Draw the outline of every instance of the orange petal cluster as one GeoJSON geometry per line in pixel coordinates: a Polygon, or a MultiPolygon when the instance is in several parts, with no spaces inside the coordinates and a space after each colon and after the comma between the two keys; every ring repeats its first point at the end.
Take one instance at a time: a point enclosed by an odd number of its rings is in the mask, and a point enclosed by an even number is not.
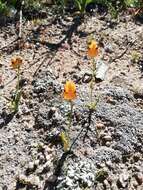
{"type": "Polygon", "coordinates": [[[22,66],[23,60],[20,56],[18,56],[11,59],[11,65],[13,69],[17,69],[20,68],[21,64],[22,66]]]}
{"type": "Polygon", "coordinates": [[[77,95],[76,94],[76,86],[74,82],[72,81],[66,81],[66,83],[64,87],[64,91],[63,95],[64,99],[69,101],[72,100],[76,99],[77,95]]]}
{"type": "Polygon", "coordinates": [[[89,46],[88,47],[88,56],[92,58],[96,57],[98,55],[99,51],[99,49],[95,40],[92,40],[89,46]]]}

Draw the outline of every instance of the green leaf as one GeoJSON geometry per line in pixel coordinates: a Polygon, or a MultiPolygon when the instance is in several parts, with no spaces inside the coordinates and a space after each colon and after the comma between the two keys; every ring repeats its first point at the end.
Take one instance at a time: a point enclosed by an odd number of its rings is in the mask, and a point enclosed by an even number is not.
{"type": "Polygon", "coordinates": [[[60,136],[61,138],[62,144],[63,142],[63,147],[65,152],[68,151],[69,145],[69,140],[66,134],[64,133],[66,132],[61,132],[60,136]]]}
{"type": "Polygon", "coordinates": [[[79,11],[81,11],[82,7],[81,9],[81,4],[79,0],[75,0],[75,3],[79,11]]]}
{"type": "Polygon", "coordinates": [[[91,3],[94,3],[96,1],[94,0],[86,0],[86,6],[91,3]]]}
{"type": "Polygon", "coordinates": [[[14,98],[11,103],[13,111],[16,112],[18,112],[18,109],[21,97],[21,90],[18,90],[16,93],[14,98]]]}

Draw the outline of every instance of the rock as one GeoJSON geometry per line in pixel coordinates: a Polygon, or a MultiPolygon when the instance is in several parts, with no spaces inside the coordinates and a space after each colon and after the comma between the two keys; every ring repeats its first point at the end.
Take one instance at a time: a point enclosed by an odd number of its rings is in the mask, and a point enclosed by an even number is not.
{"type": "Polygon", "coordinates": [[[48,161],[48,163],[51,159],[51,155],[46,155],[46,161],[48,161]]]}
{"type": "Polygon", "coordinates": [[[134,161],[136,162],[141,158],[141,154],[138,152],[134,154],[133,157],[134,161]]]}
{"type": "Polygon", "coordinates": [[[99,134],[99,136],[102,140],[105,135],[106,137],[106,133],[103,131],[102,130],[99,134]]]}
{"type": "Polygon", "coordinates": [[[133,171],[138,172],[142,171],[141,170],[141,167],[138,165],[134,164],[133,167],[133,171]]]}
{"type": "Polygon", "coordinates": [[[112,141],[112,139],[111,135],[105,135],[103,138],[103,140],[108,141],[112,141]]]}
{"type": "Polygon", "coordinates": [[[107,103],[109,103],[113,105],[117,104],[116,103],[116,101],[111,97],[107,97],[107,103]]]}
{"type": "Polygon", "coordinates": [[[78,74],[76,74],[76,73],[72,75],[72,77],[73,81],[74,81],[79,84],[81,83],[81,79],[84,78],[78,74]]]}
{"type": "Polygon", "coordinates": [[[103,190],[104,189],[104,185],[101,183],[97,183],[96,188],[98,190],[103,190]]]}
{"type": "Polygon", "coordinates": [[[55,107],[51,107],[53,108],[50,108],[48,115],[49,119],[51,119],[53,115],[57,112],[57,109],[55,107]]]}
{"type": "Polygon", "coordinates": [[[43,4],[48,5],[49,5],[53,4],[53,0],[43,0],[43,4]]]}
{"type": "Polygon", "coordinates": [[[96,128],[100,130],[103,129],[105,129],[105,125],[102,123],[96,123],[96,128]]]}
{"type": "Polygon", "coordinates": [[[18,175],[18,180],[20,184],[27,184],[27,177],[25,175],[21,174],[18,175]]]}
{"type": "Polygon", "coordinates": [[[39,160],[40,164],[43,163],[45,163],[45,159],[44,155],[40,154],[42,155],[39,155],[39,160]]]}
{"type": "Polygon", "coordinates": [[[69,178],[67,178],[67,180],[66,184],[68,187],[72,187],[73,185],[73,180],[69,178]]]}
{"type": "Polygon", "coordinates": [[[38,166],[39,164],[39,160],[35,160],[34,163],[35,166],[38,166]]]}
{"type": "Polygon", "coordinates": [[[114,190],[118,190],[118,188],[115,182],[114,181],[111,185],[111,189],[114,190]]]}
{"type": "Polygon", "coordinates": [[[141,185],[143,182],[143,174],[141,173],[137,173],[135,176],[136,179],[139,185],[141,185]]]}
{"type": "Polygon", "coordinates": [[[5,122],[3,118],[1,119],[0,117],[0,129],[3,125],[4,127],[5,122]]]}
{"type": "Polygon", "coordinates": [[[27,178],[27,182],[32,185],[39,186],[40,184],[40,180],[38,176],[31,175],[27,178]]]}
{"type": "Polygon", "coordinates": [[[57,179],[57,176],[53,175],[49,176],[49,178],[45,181],[47,181],[51,183],[55,183],[57,179]]]}
{"type": "MultiPolygon", "coordinates": [[[[73,18],[72,16],[66,16],[65,19],[66,21],[71,22],[72,22],[73,18]]],[[[77,37],[73,37],[74,42],[77,42],[77,39],[74,39],[77,37]]]]}
{"type": "Polygon", "coordinates": [[[108,147],[110,147],[111,146],[111,142],[108,141],[104,144],[108,147]]]}
{"type": "Polygon", "coordinates": [[[105,162],[107,163],[106,164],[108,168],[113,169],[114,167],[113,168],[113,163],[109,160],[105,162]]]}
{"type": "Polygon", "coordinates": [[[131,184],[132,189],[137,188],[138,184],[139,185],[135,178],[131,178],[130,184],[131,184]]]}
{"type": "Polygon", "coordinates": [[[69,170],[67,174],[70,178],[73,178],[75,174],[74,170],[69,170]]]}
{"type": "Polygon", "coordinates": [[[40,174],[49,172],[50,170],[51,163],[50,162],[46,162],[45,164],[41,166],[37,169],[37,173],[40,174]]]}
{"type": "Polygon", "coordinates": [[[121,173],[117,182],[118,187],[121,188],[127,188],[128,184],[129,174],[127,171],[124,171],[122,174],[121,173]]]}
{"type": "Polygon", "coordinates": [[[34,169],[35,165],[34,162],[30,162],[29,161],[28,168],[30,171],[34,169]]]}
{"type": "Polygon", "coordinates": [[[107,190],[110,190],[110,185],[106,179],[103,181],[103,183],[104,185],[107,190]]]}
{"type": "Polygon", "coordinates": [[[42,142],[40,142],[36,144],[36,148],[37,146],[39,150],[44,150],[44,143],[42,142]]]}
{"type": "Polygon", "coordinates": [[[100,63],[98,60],[96,67],[96,78],[102,80],[102,82],[105,78],[106,73],[108,69],[108,67],[105,63],[100,61],[100,63]]]}
{"type": "Polygon", "coordinates": [[[82,79],[82,82],[85,83],[89,83],[92,79],[92,74],[88,73],[85,73],[82,79]]]}
{"type": "Polygon", "coordinates": [[[106,45],[104,48],[105,52],[109,53],[113,53],[113,49],[111,45],[106,45]]]}

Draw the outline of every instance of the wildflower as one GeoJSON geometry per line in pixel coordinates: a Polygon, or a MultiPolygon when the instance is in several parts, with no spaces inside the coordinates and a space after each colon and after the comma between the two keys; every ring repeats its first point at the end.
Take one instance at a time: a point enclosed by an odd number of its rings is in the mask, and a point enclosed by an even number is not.
{"type": "Polygon", "coordinates": [[[11,102],[12,106],[12,108],[14,111],[15,114],[18,110],[19,105],[21,97],[21,94],[22,90],[21,92],[20,81],[20,66],[22,65],[23,61],[23,59],[19,56],[17,56],[11,59],[11,64],[12,68],[16,70],[17,80],[15,95],[12,100],[11,102]]]}
{"type": "Polygon", "coordinates": [[[95,40],[93,38],[89,40],[88,48],[88,52],[87,52],[89,57],[91,58],[92,64],[91,71],[92,69],[92,78],[90,84],[90,98],[91,102],[89,106],[91,108],[89,109],[94,108],[95,108],[95,104],[96,105],[93,101],[92,99],[93,95],[94,84],[96,81],[95,82],[96,74],[96,67],[97,69],[96,60],[94,59],[99,53],[99,48],[95,40]]]}
{"type": "Polygon", "coordinates": [[[63,98],[68,101],[69,101],[70,109],[68,116],[69,123],[68,130],[67,128],[66,132],[62,132],[60,135],[63,145],[64,151],[67,151],[69,147],[70,143],[70,129],[72,125],[72,121],[73,109],[73,104],[72,100],[73,100],[77,97],[76,92],[76,86],[74,82],[72,81],[66,81],[66,83],[64,87],[64,89],[63,98]]]}
{"type": "Polygon", "coordinates": [[[92,58],[96,57],[98,55],[99,49],[95,40],[92,40],[89,46],[88,47],[88,56],[92,58]]]}
{"type": "Polygon", "coordinates": [[[11,61],[11,65],[13,69],[19,69],[23,62],[22,58],[19,56],[12,58],[11,61]]]}
{"type": "Polygon", "coordinates": [[[69,101],[73,100],[77,97],[76,92],[76,87],[74,82],[72,81],[66,81],[66,83],[64,87],[64,91],[63,95],[65,100],[69,100],[69,101]]]}

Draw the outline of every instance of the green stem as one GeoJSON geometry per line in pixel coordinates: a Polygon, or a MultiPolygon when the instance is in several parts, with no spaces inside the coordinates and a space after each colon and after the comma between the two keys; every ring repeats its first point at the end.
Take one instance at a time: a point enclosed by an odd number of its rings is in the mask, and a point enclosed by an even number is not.
{"type": "Polygon", "coordinates": [[[70,129],[72,126],[72,119],[73,107],[73,103],[70,99],[69,104],[70,102],[70,106],[69,119],[69,125],[67,130],[66,131],[67,139],[69,146],[70,144],[70,129]]]}
{"type": "Polygon", "coordinates": [[[73,104],[71,100],[70,102],[70,109],[69,122],[69,130],[71,128],[72,124],[72,118],[73,108],[73,104]]]}
{"type": "Polygon", "coordinates": [[[93,101],[92,103],[93,99],[92,101],[93,94],[94,84],[95,80],[94,79],[96,76],[96,64],[94,59],[93,57],[92,64],[92,79],[90,85],[90,100],[92,105],[93,101]]]}
{"type": "Polygon", "coordinates": [[[18,67],[17,70],[17,93],[20,89],[20,67],[18,67]]]}
{"type": "Polygon", "coordinates": [[[17,70],[17,81],[16,90],[14,102],[14,112],[16,113],[18,110],[19,103],[21,94],[20,89],[20,67],[18,67],[17,70]]]}
{"type": "Polygon", "coordinates": [[[92,101],[93,91],[93,77],[92,75],[92,79],[90,83],[90,101],[92,105],[92,101]]]}

